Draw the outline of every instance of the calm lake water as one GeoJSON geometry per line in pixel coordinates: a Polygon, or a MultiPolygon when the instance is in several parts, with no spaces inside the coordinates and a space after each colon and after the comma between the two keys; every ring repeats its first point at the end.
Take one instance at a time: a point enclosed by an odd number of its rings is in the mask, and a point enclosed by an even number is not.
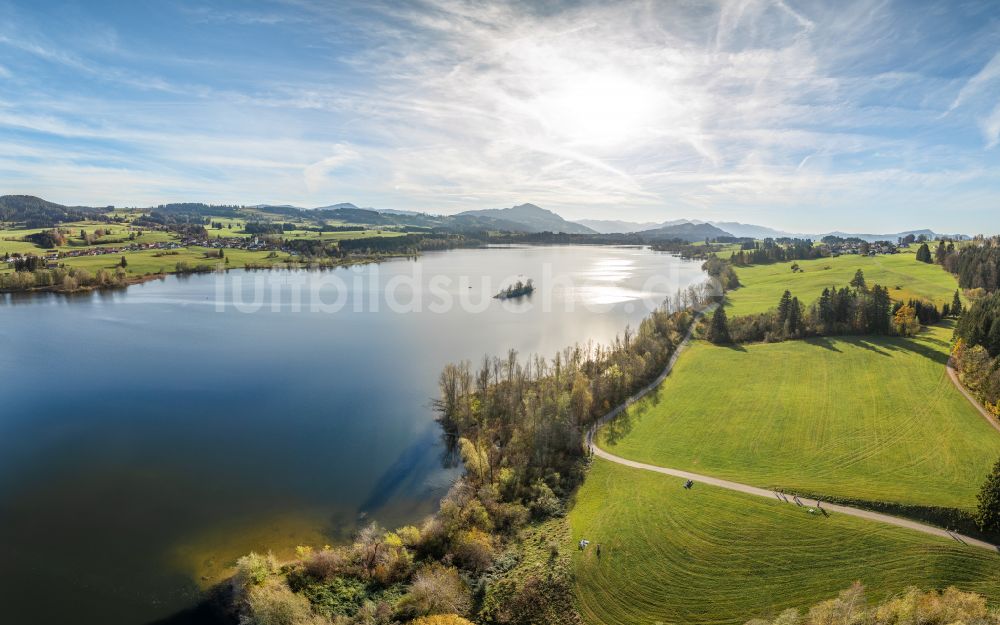
{"type": "Polygon", "coordinates": [[[76,296],[0,297],[0,603],[4,622],[39,625],[140,625],[164,619],[196,603],[201,588],[222,577],[235,557],[252,549],[287,554],[297,544],[321,545],[346,539],[361,524],[373,519],[388,527],[417,522],[432,511],[459,471],[449,467],[431,405],[440,369],[448,362],[507,352],[550,354],[575,342],[608,341],[670,293],[704,279],[698,264],[639,248],[585,247],[531,247],[449,251],[364,267],[320,272],[241,272],[164,279],[115,292],[76,296]],[[528,299],[501,302],[490,297],[518,276],[534,278],[539,289],[528,299]]]}

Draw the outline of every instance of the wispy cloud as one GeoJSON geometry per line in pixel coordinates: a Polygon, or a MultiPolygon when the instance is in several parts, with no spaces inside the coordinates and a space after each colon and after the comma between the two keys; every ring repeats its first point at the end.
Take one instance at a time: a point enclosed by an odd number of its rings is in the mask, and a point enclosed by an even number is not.
{"type": "Polygon", "coordinates": [[[151,33],[145,23],[120,22],[115,14],[91,14],[98,36],[87,38],[32,27],[27,4],[0,28],[0,48],[8,49],[0,77],[19,84],[0,106],[0,183],[29,193],[64,189],[63,201],[127,202],[193,193],[205,200],[276,201],[315,205],[347,200],[373,205],[448,211],[529,200],[580,218],[613,210],[639,218],[746,216],[791,228],[846,218],[891,220],[893,212],[931,216],[948,194],[984,207],[1000,193],[992,178],[1000,164],[992,149],[1000,137],[1000,58],[987,35],[961,49],[959,39],[934,40],[957,12],[929,2],[920,6],[853,0],[835,4],[773,0],[719,0],[708,5],[649,1],[533,3],[436,0],[327,3],[319,0],[278,0],[239,10],[183,5],[159,16],[174,21],[151,33]]]}

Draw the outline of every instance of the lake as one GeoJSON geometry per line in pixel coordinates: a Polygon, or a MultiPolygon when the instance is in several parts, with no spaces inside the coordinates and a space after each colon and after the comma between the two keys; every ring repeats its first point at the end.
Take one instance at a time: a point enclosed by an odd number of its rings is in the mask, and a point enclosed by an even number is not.
{"type": "MultiPolygon", "coordinates": [[[[236,557],[253,549],[288,556],[296,544],[322,545],[348,539],[360,525],[374,520],[387,527],[418,522],[432,512],[460,470],[446,452],[432,409],[439,372],[447,362],[504,354],[510,349],[549,356],[574,342],[607,341],[640,321],[664,296],[705,279],[697,263],[637,247],[568,246],[564,247],[507,247],[427,253],[417,259],[316,272],[270,271],[170,277],[117,291],[80,295],[0,296],[0,366],[4,401],[0,405],[0,598],[5,622],[39,625],[141,625],[169,617],[197,603],[201,589],[222,578],[236,557]],[[530,297],[500,301],[491,296],[520,277],[534,279],[537,289],[530,297]]],[[[180,615],[172,623],[195,622],[180,615]]]]}

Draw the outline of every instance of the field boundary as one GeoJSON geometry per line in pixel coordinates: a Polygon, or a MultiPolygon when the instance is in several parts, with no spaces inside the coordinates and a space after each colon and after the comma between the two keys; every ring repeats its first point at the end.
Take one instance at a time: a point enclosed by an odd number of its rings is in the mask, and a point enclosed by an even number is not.
{"type": "Polygon", "coordinates": [[[1000,422],[984,407],[980,403],[964,386],[958,378],[957,373],[953,367],[950,358],[946,366],[948,375],[953,384],[961,393],[979,412],[993,428],[1000,432],[1000,422]]]}

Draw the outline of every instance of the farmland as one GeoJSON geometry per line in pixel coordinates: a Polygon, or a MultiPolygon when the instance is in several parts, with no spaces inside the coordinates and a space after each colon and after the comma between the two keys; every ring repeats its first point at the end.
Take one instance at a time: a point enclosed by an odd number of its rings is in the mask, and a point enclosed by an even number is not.
{"type": "Polygon", "coordinates": [[[957,287],[955,279],[936,265],[916,262],[914,254],[905,252],[900,254],[872,256],[849,255],[790,263],[775,263],[736,268],[743,287],[728,293],[729,316],[761,313],[775,307],[784,291],[788,289],[804,303],[808,304],[818,299],[823,289],[832,286],[843,287],[848,285],[858,269],[863,270],[868,285],[879,284],[888,288],[891,297],[898,302],[913,298],[930,300],[939,306],[950,302],[957,287]],[[793,271],[792,265],[798,265],[799,271],[793,271]]]}
{"type": "Polygon", "coordinates": [[[602,545],[599,558],[594,545],[582,552],[573,548],[578,606],[586,622],[621,624],[675,623],[704,624],[742,623],[754,617],[772,617],[785,608],[800,607],[831,597],[857,580],[865,584],[874,600],[915,585],[922,588],[942,588],[950,585],[984,594],[993,602],[1000,600],[1000,555],[887,525],[842,516],[810,514],[806,509],[698,484],[690,491],[683,489],[681,480],[596,460],[569,516],[573,542],[585,538],[602,545]]]}
{"type": "Polygon", "coordinates": [[[761,486],[861,500],[972,509],[977,488],[1000,453],[1000,438],[950,382],[945,371],[951,328],[946,325],[929,329],[914,339],[858,337],[819,339],[727,348],[698,341],[691,347],[656,394],[633,407],[627,420],[604,432],[603,445],[617,455],[657,465],[684,469],[761,486]]]}

